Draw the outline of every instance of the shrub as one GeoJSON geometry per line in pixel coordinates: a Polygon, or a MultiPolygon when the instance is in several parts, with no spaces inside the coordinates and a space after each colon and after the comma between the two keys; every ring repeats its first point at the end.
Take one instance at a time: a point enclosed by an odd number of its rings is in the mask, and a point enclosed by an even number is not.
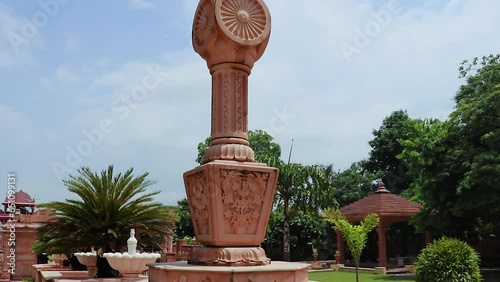
{"type": "Polygon", "coordinates": [[[466,243],[456,239],[444,237],[433,242],[423,249],[416,260],[415,269],[418,282],[479,282],[482,278],[480,272],[479,265],[480,259],[476,251],[466,243]]]}

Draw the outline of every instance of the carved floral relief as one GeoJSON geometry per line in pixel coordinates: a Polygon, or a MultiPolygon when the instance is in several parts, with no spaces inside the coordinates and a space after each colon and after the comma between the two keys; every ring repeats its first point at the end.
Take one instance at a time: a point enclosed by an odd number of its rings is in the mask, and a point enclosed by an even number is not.
{"type": "Polygon", "coordinates": [[[221,172],[221,180],[222,198],[225,218],[230,220],[231,226],[233,230],[236,234],[243,234],[247,232],[251,223],[256,221],[260,215],[262,205],[267,187],[267,182],[269,178],[269,173],[263,172],[255,172],[236,170],[231,170],[223,169],[221,172]]]}
{"type": "Polygon", "coordinates": [[[197,225],[200,235],[208,234],[208,208],[209,204],[208,202],[209,198],[207,186],[207,182],[205,178],[205,172],[203,171],[198,172],[198,173],[190,175],[187,179],[187,190],[189,202],[192,212],[192,216],[197,225]]]}

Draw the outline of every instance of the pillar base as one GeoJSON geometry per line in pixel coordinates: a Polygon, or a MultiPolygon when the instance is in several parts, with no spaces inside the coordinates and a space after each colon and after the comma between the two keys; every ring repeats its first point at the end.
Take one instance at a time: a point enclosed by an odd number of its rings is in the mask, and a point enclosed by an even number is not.
{"type": "Polygon", "coordinates": [[[290,282],[308,282],[308,264],[285,262],[276,262],[263,266],[229,267],[224,267],[198,266],[189,264],[186,262],[174,262],[170,263],[149,264],[149,281],[171,281],[194,282],[204,282],[208,281],[227,282],[271,281],[290,282]]]}
{"type": "Polygon", "coordinates": [[[189,264],[209,266],[256,266],[267,265],[271,263],[270,259],[266,257],[264,249],[257,247],[242,248],[235,247],[231,248],[217,247],[206,247],[204,248],[196,248],[191,255],[188,261],[189,264]]]}
{"type": "Polygon", "coordinates": [[[218,160],[210,162],[184,173],[184,182],[195,234],[197,241],[207,246],[224,248],[231,247],[258,247],[264,241],[269,217],[272,207],[278,173],[278,168],[269,167],[261,163],[254,163],[218,160]]]}

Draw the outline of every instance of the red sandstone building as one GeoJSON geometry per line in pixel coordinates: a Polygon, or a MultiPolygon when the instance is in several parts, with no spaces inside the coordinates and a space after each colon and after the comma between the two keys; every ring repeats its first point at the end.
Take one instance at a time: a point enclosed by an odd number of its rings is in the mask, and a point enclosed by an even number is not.
{"type": "Polygon", "coordinates": [[[7,197],[3,203],[3,210],[0,210],[0,221],[2,222],[1,239],[3,248],[0,252],[3,252],[2,269],[0,281],[9,281],[13,279],[19,280],[32,278],[32,265],[37,264],[37,255],[32,253],[32,245],[36,239],[36,229],[50,218],[41,211],[35,211],[35,200],[25,192],[21,190],[14,194],[15,209],[10,209],[12,206],[7,197]]]}

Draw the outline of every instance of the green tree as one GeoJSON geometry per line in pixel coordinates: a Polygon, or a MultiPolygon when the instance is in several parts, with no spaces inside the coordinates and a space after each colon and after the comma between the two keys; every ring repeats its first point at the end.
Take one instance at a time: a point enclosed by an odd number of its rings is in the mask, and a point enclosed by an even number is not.
{"type": "Polygon", "coordinates": [[[456,191],[456,186],[464,171],[463,164],[460,151],[456,150],[460,142],[453,136],[449,130],[450,123],[436,120],[424,120],[413,124],[414,130],[406,140],[400,140],[405,150],[398,156],[407,163],[408,173],[415,178],[411,186],[411,199],[420,202],[424,205],[418,215],[413,219],[418,231],[428,231],[439,233],[451,234],[463,231],[467,224],[467,220],[460,220],[460,208],[456,204],[459,196],[456,191]]]}
{"type": "Polygon", "coordinates": [[[283,238],[282,230],[283,226],[283,213],[276,210],[272,210],[269,219],[267,227],[265,241],[261,244],[266,250],[266,254],[268,255],[271,253],[271,256],[275,256],[270,258],[274,259],[276,257],[279,261],[283,258],[281,256],[279,257],[275,254],[270,252],[277,249],[282,246],[283,238]]]}
{"type": "Polygon", "coordinates": [[[289,198],[289,206],[292,214],[303,212],[318,215],[318,211],[333,205],[339,205],[334,197],[334,192],[330,180],[335,174],[332,164],[326,165],[305,165],[297,163],[285,163],[280,160],[276,161],[268,161],[268,163],[280,169],[280,178],[278,179],[276,199],[275,204],[280,205],[284,205],[285,196],[289,198]]]}
{"type": "Polygon", "coordinates": [[[290,235],[291,257],[296,259],[297,261],[305,256],[310,258],[311,254],[312,248],[317,248],[320,255],[326,255],[327,250],[324,247],[328,237],[328,223],[322,220],[317,213],[296,212],[290,222],[290,235]]]}
{"type": "Polygon", "coordinates": [[[329,197],[327,196],[331,191],[329,184],[327,175],[333,171],[332,166],[304,165],[297,163],[286,163],[278,158],[273,157],[262,160],[270,166],[278,168],[279,172],[274,203],[275,209],[283,214],[283,225],[281,230],[283,237],[283,260],[290,261],[290,238],[291,234],[290,227],[290,223],[293,218],[298,215],[303,214],[317,215],[319,209],[326,207],[328,205],[337,204],[333,201],[328,202],[329,197]]]}
{"type": "Polygon", "coordinates": [[[336,201],[339,207],[342,207],[366,196],[374,192],[376,188],[376,180],[381,178],[382,173],[379,172],[378,174],[370,172],[364,168],[364,161],[353,163],[350,167],[342,171],[332,174],[330,179],[333,195],[329,196],[336,201]]]}
{"type": "Polygon", "coordinates": [[[369,232],[370,232],[377,226],[379,222],[379,218],[377,214],[373,213],[366,215],[362,222],[358,225],[353,225],[346,220],[342,215],[338,209],[329,208],[324,211],[323,215],[325,219],[333,224],[336,229],[340,231],[343,235],[351,252],[356,265],[356,281],[359,282],[359,264],[362,251],[365,247],[369,232]]]}
{"type": "Polygon", "coordinates": [[[279,168],[279,173],[276,190],[275,205],[279,207],[279,210],[283,212],[283,258],[286,262],[290,260],[290,230],[291,206],[296,198],[301,196],[300,191],[305,191],[308,189],[310,182],[309,183],[311,168],[297,163],[285,163],[279,159],[269,159],[267,162],[270,166],[279,168]]]}
{"type": "MultiPolygon", "coordinates": [[[[115,174],[113,166],[109,166],[107,170],[97,173],[92,171],[87,166],[78,170],[79,175],[75,176],[71,175],[63,181],[69,192],[76,195],[78,199],[68,199],[64,202],[55,201],[39,205],[39,207],[53,211],[54,219],[38,228],[38,238],[34,248],[34,253],[63,253],[68,254],[78,250],[90,250],[93,246],[101,253],[119,251],[124,247],[129,236],[129,230],[134,228],[141,246],[160,246],[165,235],[172,234],[173,224],[176,218],[171,208],[162,204],[153,201],[153,197],[157,195],[159,191],[150,192],[146,189],[155,183],[147,179],[148,173],[137,176],[133,176],[133,168],[129,168],[126,172],[115,174]]],[[[98,269],[98,273],[101,277],[107,275],[98,269]]]]}
{"type": "Polygon", "coordinates": [[[417,215],[415,222],[419,229],[425,229],[447,235],[461,236],[465,230],[471,234],[490,235],[499,234],[500,225],[497,219],[500,215],[500,55],[492,55],[470,61],[464,61],[459,69],[461,77],[466,78],[466,83],[461,86],[455,97],[456,105],[455,109],[446,121],[428,120],[413,123],[414,131],[405,139],[400,140],[403,150],[399,157],[407,165],[409,174],[415,178],[412,185],[415,195],[424,205],[422,212],[417,215]]]}
{"type": "MultiPolygon", "coordinates": [[[[289,238],[290,246],[290,254],[291,260],[303,260],[311,257],[311,248],[310,244],[314,241],[316,242],[315,246],[320,250],[320,254],[324,254],[327,250],[322,249],[322,247],[328,238],[328,223],[319,219],[319,217],[313,213],[297,212],[290,220],[290,234],[289,238]]],[[[273,251],[279,248],[283,249],[283,233],[284,217],[282,212],[274,210],[271,213],[267,229],[266,238],[262,245],[266,250],[266,254],[271,255],[271,259],[276,259],[281,260],[282,256],[273,251]]]]}
{"type": "Polygon", "coordinates": [[[202,164],[204,159],[205,153],[208,148],[210,145],[210,136],[207,136],[203,142],[199,142],[197,147],[198,153],[197,157],[195,161],[199,164],[202,164]]]}
{"type": "Polygon", "coordinates": [[[476,58],[471,61],[464,61],[459,69],[461,77],[466,78],[466,84],[461,87],[455,97],[456,110],[449,116],[456,136],[460,137],[461,143],[458,149],[462,151],[462,160],[464,164],[464,173],[456,188],[461,197],[458,203],[462,209],[462,213],[474,218],[476,231],[483,235],[492,234],[496,231],[496,235],[500,235],[500,223],[498,219],[500,215],[500,55],[488,55],[480,59],[476,58]]]}
{"type": "Polygon", "coordinates": [[[195,236],[188,203],[187,198],[185,198],[177,202],[176,213],[178,219],[175,225],[175,233],[178,238],[183,238],[187,236],[191,237],[195,236]]]}
{"type": "MultiPolygon", "coordinates": [[[[280,158],[281,154],[281,148],[279,144],[275,142],[273,137],[265,131],[261,130],[248,131],[250,146],[254,151],[256,160],[262,162],[265,160],[272,158],[280,158]]],[[[203,142],[198,143],[198,154],[196,160],[197,163],[202,164],[204,156],[206,151],[210,145],[210,137],[207,137],[203,142]]]]}
{"type": "Polygon", "coordinates": [[[373,173],[382,173],[382,180],[388,190],[395,194],[399,194],[406,189],[407,189],[412,181],[411,177],[407,173],[407,169],[403,161],[396,157],[404,150],[398,140],[405,139],[409,133],[413,130],[412,123],[412,119],[408,116],[407,111],[399,110],[392,113],[384,119],[380,128],[373,131],[374,139],[368,142],[372,148],[367,161],[363,163],[364,168],[373,173]]]}

